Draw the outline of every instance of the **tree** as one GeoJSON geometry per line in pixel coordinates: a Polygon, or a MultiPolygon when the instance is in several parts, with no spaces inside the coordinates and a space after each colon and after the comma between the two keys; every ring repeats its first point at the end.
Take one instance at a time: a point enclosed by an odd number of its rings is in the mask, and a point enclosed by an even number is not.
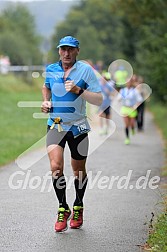
{"type": "Polygon", "coordinates": [[[3,11],[0,17],[0,30],[1,34],[0,41],[0,53],[8,55],[12,64],[20,65],[23,64],[41,64],[42,60],[42,55],[39,48],[40,44],[40,38],[36,34],[35,27],[34,18],[29,12],[25,6],[19,4],[11,7],[9,4],[8,8],[3,11]]]}
{"type": "Polygon", "coordinates": [[[129,0],[127,1],[119,0],[118,3],[124,17],[126,12],[128,22],[133,30],[133,36],[137,36],[135,41],[134,46],[135,53],[134,64],[136,71],[144,76],[146,82],[152,87],[154,96],[158,98],[162,103],[167,101],[166,93],[167,95],[167,79],[166,75],[167,63],[167,33],[166,28],[167,18],[167,14],[166,10],[167,6],[167,2],[164,0],[159,0],[147,1],[143,0],[137,1],[133,1],[129,0]]]}
{"type": "Polygon", "coordinates": [[[167,102],[167,84],[166,86],[167,79],[166,75],[167,63],[167,33],[166,29],[167,19],[167,0],[154,0],[150,1],[146,0],[126,0],[128,1],[120,0],[105,0],[105,2],[100,0],[83,0],[76,6],[74,6],[67,16],[65,20],[56,27],[53,38],[52,55],[55,55],[56,45],[61,37],[68,35],[76,36],[81,41],[81,54],[82,58],[87,59],[89,55],[94,63],[100,56],[106,69],[112,61],[122,58],[128,61],[132,66],[136,74],[143,75],[145,82],[151,86],[156,97],[163,102],[167,102]]]}
{"type": "Polygon", "coordinates": [[[119,18],[117,18],[112,10],[112,0],[106,0],[105,4],[100,0],[92,0],[90,1],[82,1],[75,7],[71,10],[67,16],[65,21],[61,22],[56,28],[52,39],[52,55],[55,55],[55,49],[56,51],[55,43],[59,43],[58,42],[60,38],[66,35],[71,35],[79,38],[82,46],[80,56],[85,59],[89,58],[90,59],[95,62],[97,60],[103,60],[107,67],[117,56],[122,57],[122,53],[120,53],[120,46],[122,42],[121,24],[119,18]]]}

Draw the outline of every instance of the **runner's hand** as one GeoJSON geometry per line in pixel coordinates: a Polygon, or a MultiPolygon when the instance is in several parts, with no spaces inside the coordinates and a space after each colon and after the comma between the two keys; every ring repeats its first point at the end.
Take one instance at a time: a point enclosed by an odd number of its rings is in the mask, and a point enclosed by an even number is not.
{"type": "Polygon", "coordinates": [[[47,113],[49,112],[52,105],[50,101],[44,101],[41,106],[41,110],[42,112],[47,113]]]}
{"type": "Polygon", "coordinates": [[[67,92],[71,92],[77,94],[79,93],[80,88],[73,83],[75,82],[71,80],[67,80],[65,83],[65,88],[67,92]]]}

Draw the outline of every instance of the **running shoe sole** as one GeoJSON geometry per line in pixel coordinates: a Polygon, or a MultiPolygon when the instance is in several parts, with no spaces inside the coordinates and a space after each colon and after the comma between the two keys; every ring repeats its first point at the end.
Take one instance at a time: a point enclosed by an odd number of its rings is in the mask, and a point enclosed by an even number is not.
{"type": "Polygon", "coordinates": [[[82,228],[83,224],[78,227],[72,227],[70,226],[71,229],[78,229],[82,228]]]}

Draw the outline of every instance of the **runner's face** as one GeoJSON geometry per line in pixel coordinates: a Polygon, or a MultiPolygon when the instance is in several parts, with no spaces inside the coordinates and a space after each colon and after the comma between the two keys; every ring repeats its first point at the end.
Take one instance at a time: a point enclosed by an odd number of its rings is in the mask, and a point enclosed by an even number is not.
{"type": "Polygon", "coordinates": [[[128,81],[126,85],[128,87],[126,88],[130,88],[133,87],[133,83],[132,79],[128,81]]]}
{"type": "Polygon", "coordinates": [[[59,52],[60,58],[62,62],[62,64],[69,65],[73,65],[76,60],[76,56],[77,56],[79,52],[79,48],[67,46],[63,46],[59,48],[59,52]]]}

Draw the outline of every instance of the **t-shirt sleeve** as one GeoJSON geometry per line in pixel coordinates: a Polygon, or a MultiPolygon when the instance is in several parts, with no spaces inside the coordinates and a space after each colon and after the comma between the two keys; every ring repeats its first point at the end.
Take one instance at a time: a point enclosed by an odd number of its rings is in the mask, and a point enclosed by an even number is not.
{"type": "Polygon", "coordinates": [[[46,87],[50,89],[51,89],[50,84],[51,73],[49,67],[47,67],[46,70],[45,85],[46,87]]]}
{"type": "Polygon", "coordinates": [[[119,101],[123,99],[123,89],[119,89],[121,90],[117,93],[117,100],[119,101]]]}
{"type": "Polygon", "coordinates": [[[114,92],[114,90],[113,85],[112,87],[110,82],[108,82],[108,86],[107,84],[108,88],[108,89],[110,92],[114,92]]]}
{"type": "Polygon", "coordinates": [[[138,103],[143,102],[143,97],[142,96],[136,88],[135,90],[137,103],[138,102],[140,102],[138,103]]]}
{"type": "Polygon", "coordinates": [[[101,88],[98,80],[92,68],[90,66],[85,70],[87,71],[85,79],[85,81],[87,84],[87,90],[91,92],[101,92],[101,88]]]}

